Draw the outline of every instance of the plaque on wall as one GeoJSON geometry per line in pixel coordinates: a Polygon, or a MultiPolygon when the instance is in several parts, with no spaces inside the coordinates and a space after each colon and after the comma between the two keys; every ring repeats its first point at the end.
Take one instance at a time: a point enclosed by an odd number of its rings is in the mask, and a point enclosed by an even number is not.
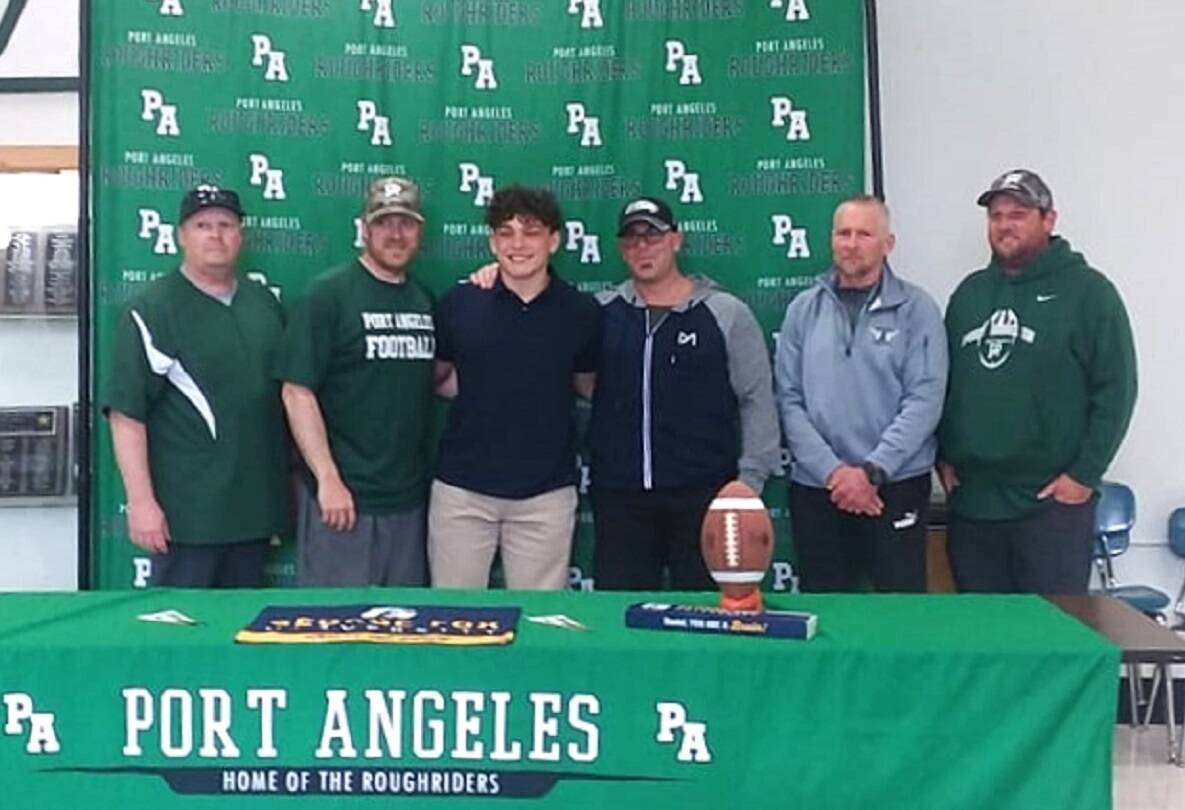
{"type": "Polygon", "coordinates": [[[77,312],[78,239],[76,230],[57,229],[48,231],[45,235],[45,244],[43,253],[45,258],[41,284],[42,298],[45,312],[55,314],[71,314],[77,312]]]}
{"type": "Polygon", "coordinates": [[[1,300],[5,311],[27,312],[35,310],[40,237],[37,231],[24,230],[13,232],[5,252],[5,273],[1,300]]]}
{"type": "Polygon", "coordinates": [[[0,498],[54,497],[67,495],[70,476],[69,443],[69,408],[64,406],[0,408],[0,498]]]}
{"type": "Polygon", "coordinates": [[[0,261],[0,313],[25,315],[38,314],[62,316],[76,314],[79,253],[76,229],[64,226],[40,229],[21,229],[14,231],[0,261]]]}

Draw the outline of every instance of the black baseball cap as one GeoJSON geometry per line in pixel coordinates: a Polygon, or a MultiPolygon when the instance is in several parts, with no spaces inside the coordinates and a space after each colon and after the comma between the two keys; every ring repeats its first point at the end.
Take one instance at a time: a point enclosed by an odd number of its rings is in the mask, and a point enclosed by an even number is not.
{"type": "Polygon", "coordinates": [[[630,227],[637,223],[644,223],[662,232],[668,232],[677,230],[677,224],[670,208],[663,200],[653,197],[639,197],[627,203],[619,214],[618,236],[623,236],[630,227]]]}
{"type": "Polygon", "coordinates": [[[986,207],[990,205],[992,199],[998,194],[1007,193],[1015,198],[1024,205],[1044,210],[1050,210],[1053,206],[1052,192],[1038,174],[1026,169],[1014,169],[1003,174],[994,180],[989,188],[978,197],[977,204],[986,207]]]}
{"type": "Polygon", "coordinates": [[[232,190],[224,189],[208,184],[202,184],[188,192],[183,198],[180,205],[179,224],[184,223],[187,219],[200,211],[211,208],[221,208],[232,212],[241,220],[244,214],[238,194],[232,190]]]}

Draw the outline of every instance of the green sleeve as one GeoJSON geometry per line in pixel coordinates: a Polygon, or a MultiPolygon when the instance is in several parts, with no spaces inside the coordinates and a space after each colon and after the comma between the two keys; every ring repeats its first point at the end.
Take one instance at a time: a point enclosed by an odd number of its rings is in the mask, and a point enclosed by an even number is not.
{"type": "Polygon", "coordinates": [[[151,331],[149,316],[144,310],[133,305],[118,320],[115,329],[102,401],[103,414],[115,410],[141,422],[146,422],[152,405],[160,395],[166,380],[164,368],[155,374],[148,360],[148,340],[159,351],[159,336],[151,331]],[[145,326],[143,332],[133,316],[139,316],[139,322],[145,326]]]}
{"type": "Polygon", "coordinates": [[[283,382],[292,382],[316,391],[320,386],[329,368],[335,337],[337,332],[338,308],[329,288],[323,284],[314,284],[294,306],[287,323],[277,356],[275,378],[283,382]]]}
{"type": "Polygon", "coordinates": [[[961,301],[965,294],[966,278],[955,290],[948,301],[943,323],[947,344],[948,370],[942,412],[937,430],[938,443],[937,454],[937,461],[945,461],[949,458],[948,453],[951,443],[951,437],[949,433],[953,384],[958,364],[962,362],[960,339],[958,333],[961,301]]]}
{"type": "Polygon", "coordinates": [[[1084,365],[1088,403],[1087,426],[1079,454],[1066,471],[1074,479],[1087,486],[1096,487],[1120,446],[1131,419],[1137,392],[1137,371],[1134,344],[1130,325],[1124,305],[1115,287],[1104,279],[1084,304],[1083,334],[1078,345],[1079,361],[1084,365]]]}

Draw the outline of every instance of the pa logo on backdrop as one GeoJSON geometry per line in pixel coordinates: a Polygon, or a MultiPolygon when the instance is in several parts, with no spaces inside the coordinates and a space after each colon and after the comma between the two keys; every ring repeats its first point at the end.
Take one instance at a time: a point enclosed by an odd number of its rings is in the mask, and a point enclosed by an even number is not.
{"type": "Polygon", "coordinates": [[[375,146],[392,146],[389,116],[381,115],[376,101],[365,99],[361,99],[356,102],[358,113],[357,131],[370,133],[370,145],[375,146]]]}
{"type": "Polygon", "coordinates": [[[565,251],[579,254],[579,263],[584,264],[601,264],[600,239],[598,235],[588,233],[586,224],[579,220],[569,220],[565,222],[566,238],[564,244],[565,251]]]}
{"type": "Polygon", "coordinates": [[[810,258],[810,251],[807,236],[807,228],[795,226],[791,216],[786,214],[772,214],[770,218],[773,230],[772,244],[776,246],[786,246],[786,257],[790,259],[810,258]]]}
{"type": "Polygon", "coordinates": [[[699,69],[699,56],[688,51],[685,43],[679,40],[666,40],[664,44],[666,57],[664,68],[667,73],[678,73],[678,85],[683,86],[698,85],[702,84],[702,76],[699,69]]]}
{"type": "Polygon", "coordinates": [[[167,137],[179,137],[181,133],[178,117],[178,107],[174,104],[168,104],[162,92],[152,88],[144,88],[140,90],[141,100],[141,120],[156,123],[155,132],[158,136],[167,137]]]}
{"type": "Polygon", "coordinates": [[[810,12],[806,0],[770,0],[769,7],[776,9],[785,9],[784,19],[789,22],[796,22],[805,21],[810,19],[810,12]]]}
{"type": "Polygon", "coordinates": [[[256,67],[266,67],[264,75],[265,81],[274,82],[289,82],[289,76],[286,63],[287,53],[275,48],[269,36],[265,34],[254,33],[251,37],[253,54],[251,64],[256,67]]]}
{"type": "Polygon", "coordinates": [[[263,153],[251,153],[248,158],[250,173],[249,184],[253,187],[261,188],[263,200],[286,200],[286,193],[284,183],[284,170],[277,168],[273,168],[269,158],[263,153]]]}
{"type": "Polygon", "coordinates": [[[482,174],[480,168],[476,163],[468,162],[462,162],[457,165],[460,177],[459,188],[460,193],[473,193],[473,205],[480,207],[484,207],[492,197],[494,192],[493,177],[482,174]]]}
{"type": "Polygon", "coordinates": [[[689,171],[686,163],[679,159],[668,159],[664,161],[665,173],[665,182],[664,186],[667,191],[678,191],[680,203],[702,203],[704,199],[700,183],[700,173],[689,171]]]}
{"type": "Polygon", "coordinates": [[[493,59],[484,57],[480,48],[473,44],[461,44],[460,50],[461,61],[460,74],[464,77],[474,76],[474,87],[479,90],[496,89],[498,85],[496,78],[493,59]]]}
{"type": "Polygon", "coordinates": [[[811,136],[808,123],[806,110],[795,107],[791,99],[786,96],[770,96],[772,112],[771,126],[777,129],[786,129],[786,141],[810,140],[811,136]]]}
{"type": "Polygon", "coordinates": [[[573,16],[580,15],[580,29],[602,28],[604,24],[603,16],[601,10],[601,0],[570,0],[568,8],[568,14],[573,16]]]}
{"type": "Polygon", "coordinates": [[[138,208],[139,225],[138,238],[152,243],[152,252],[157,255],[174,255],[178,252],[177,248],[174,224],[164,222],[159,211],[148,208],[138,208]]]}
{"type": "Polygon", "coordinates": [[[603,145],[599,124],[601,118],[588,115],[587,108],[581,102],[570,102],[565,105],[567,120],[567,134],[580,136],[580,146],[585,148],[598,147],[603,145]]]}
{"type": "Polygon", "coordinates": [[[158,14],[161,16],[184,16],[185,12],[181,0],[147,0],[147,2],[158,5],[158,14]]]}
{"type": "Polygon", "coordinates": [[[374,26],[380,28],[394,28],[397,24],[393,8],[393,0],[360,0],[359,8],[361,12],[374,12],[372,20],[374,26]]]}

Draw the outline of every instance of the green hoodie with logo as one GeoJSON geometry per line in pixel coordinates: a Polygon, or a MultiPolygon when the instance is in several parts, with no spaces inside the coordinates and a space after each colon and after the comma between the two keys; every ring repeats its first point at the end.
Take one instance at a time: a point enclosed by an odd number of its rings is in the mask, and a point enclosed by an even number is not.
{"type": "Polygon", "coordinates": [[[940,432],[940,458],[954,465],[961,484],[951,495],[949,508],[960,517],[981,520],[1002,520],[1020,517],[1047,505],[1035,497],[1040,490],[1062,472],[1088,487],[1096,487],[1120,445],[1132,415],[1137,387],[1133,339],[1125,308],[1115,286],[1060,237],[1054,235],[1047,250],[1017,274],[1008,275],[996,261],[966,278],[952,295],[945,318],[950,353],[950,378],[940,432]]]}

